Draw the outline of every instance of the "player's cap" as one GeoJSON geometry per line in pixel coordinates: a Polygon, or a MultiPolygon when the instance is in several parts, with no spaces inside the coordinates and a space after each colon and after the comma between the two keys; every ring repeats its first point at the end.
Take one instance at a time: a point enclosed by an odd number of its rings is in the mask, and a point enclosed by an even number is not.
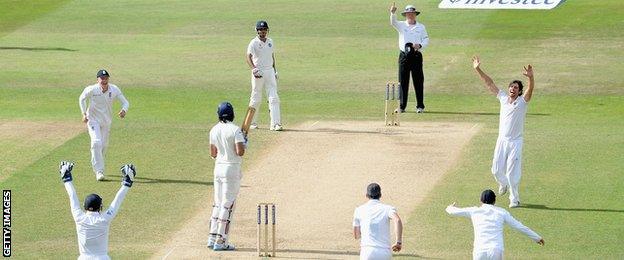
{"type": "Polygon", "coordinates": [[[108,71],[106,70],[102,69],[98,71],[97,74],[97,78],[99,78],[105,76],[110,76],[108,71]]]}
{"type": "Polygon", "coordinates": [[[269,29],[268,23],[266,21],[262,20],[258,21],[257,20],[256,26],[256,30],[267,29],[269,29]]]}
{"type": "Polygon", "coordinates": [[[84,205],[85,210],[90,211],[100,211],[102,203],[102,199],[99,195],[95,194],[90,194],[85,198],[84,205]]]}
{"type": "Polygon", "coordinates": [[[411,5],[407,5],[403,11],[401,13],[404,17],[406,13],[415,13],[417,15],[421,14],[420,13],[420,11],[417,11],[415,6],[411,5]]]}
{"type": "Polygon", "coordinates": [[[480,199],[482,203],[489,204],[493,205],[495,203],[496,197],[495,193],[491,190],[489,189],[482,191],[481,197],[480,199]]]}
{"type": "Polygon", "coordinates": [[[379,199],[381,196],[381,189],[378,183],[370,183],[367,187],[367,192],[366,196],[371,199],[379,199]]]}

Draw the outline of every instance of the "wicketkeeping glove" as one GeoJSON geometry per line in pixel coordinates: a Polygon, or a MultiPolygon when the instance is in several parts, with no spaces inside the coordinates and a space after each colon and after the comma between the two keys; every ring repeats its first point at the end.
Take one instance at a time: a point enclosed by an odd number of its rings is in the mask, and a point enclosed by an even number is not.
{"type": "Polygon", "coordinates": [[[59,173],[60,171],[61,180],[65,183],[73,180],[71,172],[73,168],[74,164],[70,162],[66,161],[62,161],[59,166],[59,173]]]}
{"type": "Polygon", "coordinates": [[[132,164],[127,164],[121,167],[122,179],[122,185],[129,187],[131,187],[134,181],[136,175],[136,171],[134,165],[132,164]]]}

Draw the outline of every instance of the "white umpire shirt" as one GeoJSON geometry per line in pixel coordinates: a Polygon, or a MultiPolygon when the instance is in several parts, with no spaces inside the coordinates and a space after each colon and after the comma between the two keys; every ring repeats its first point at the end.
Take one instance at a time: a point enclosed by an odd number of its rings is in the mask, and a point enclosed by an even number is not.
{"type": "Polygon", "coordinates": [[[70,204],[72,215],[76,224],[77,233],[80,256],[79,259],[109,259],[108,254],[109,228],[111,222],[117,214],[122,203],[129,189],[127,186],[122,186],[107,210],[102,214],[99,212],[93,212],[89,211],[85,212],[81,209],[75,189],[71,181],[63,183],[70,198],[70,204]]]}
{"type": "Polygon", "coordinates": [[[416,22],[417,23],[412,25],[405,21],[397,21],[397,14],[390,14],[391,25],[399,32],[399,50],[404,51],[405,44],[409,42],[419,44],[422,46],[421,51],[429,45],[429,39],[428,34],[425,27],[422,23],[416,22]]]}
{"type": "Polygon", "coordinates": [[[391,249],[390,228],[390,218],[396,211],[394,207],[382,203],[378,200],[372,199],[366,203],[356,208],[354,212],[353,227],[360,227],[361,234],[360,245],[362,247],[376,247],[386,249],[391,249]]]}
{"type": "Polygon", "coordinates": [[[251,54],[253,63],[258,69],[263,70],[273,69],[273,51],[274,47],[273,42],[271,38],[266,38],[266,42],[261,41],[257,35],[256,37],[252,39],[248,46],[247,51],[247,55],[251,54]]]}
{"type": "Polygon", "coordinates": [[[121,103],[123,110],[127,112],[129,107],[129,103],[120,90],[116,85],[110,84],[107,92],[103,92],[101,86],[98,84],[94,84],[86,87],[80,96],[79,102],[82,113],[87,113],[87,117],[90,121],[93,120],[102,125],[110,125],[112,121],[112,104],[114,99],[118,99],[121,103]],[[89,99],[89,105],[87,109],[87,99],[89,99]]]}
{"type": "Polygon", "coordinates": [[[216,159],[216,164],[241,164],[242,160],[242,157],[236,154],[236,143],[241,143],[245,142],[244,136],[240,127],[231,122],[224,123],[219,121],[210,131],[210,144],[216,146],[218,151],[216,159]]]}
{"type": "Polygon", "coordinates": [[[509,103],[509,96],[507,92],[499,89],[497,96],[501,104],[500,109],[499,134],[499,138],[511,140],[516,140],[522,138],[525,119],[528,105],[523,96],[519,96],[513,103],[509,103]]]}
{"type": "Polygon", "coordinates": [[[472,220],[474,231],[474,252],[477,252],[490,249],[497,249],[504,250],[503,233],[504,224],[506,224],[526,235],[536,242],[542,239],[540,236],[517,220],[506,210],[496,206],[488,204],[483,204],[479,207],[460,208],[452,206],[448,206],[446,209],[447,213],[456,216],[466,217],[472,220]]]}

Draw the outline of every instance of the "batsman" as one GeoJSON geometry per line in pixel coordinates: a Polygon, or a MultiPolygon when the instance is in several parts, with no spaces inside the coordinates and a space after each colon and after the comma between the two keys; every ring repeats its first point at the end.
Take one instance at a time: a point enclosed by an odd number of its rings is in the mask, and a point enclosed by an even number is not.
{"type": "Polygon", "coordinates": [[[215,159],[214,174],[214,201],[212,214],[210,224],[210,232],[207,246],[216,251],[231,250],[235,249],[234,245],[228,242],[228,234],[231,227],[233,213],[235,206],[235,201],[239,192],[242,175],[241,169],[242,157],[244,155],[247,143],[247,139],[240,128],[233,123],[234,117],[234,107],[228,102],[223,102],[218,106],[217,113],[219,121],[210,131],[210,149],[211,157],[215,159]]]}

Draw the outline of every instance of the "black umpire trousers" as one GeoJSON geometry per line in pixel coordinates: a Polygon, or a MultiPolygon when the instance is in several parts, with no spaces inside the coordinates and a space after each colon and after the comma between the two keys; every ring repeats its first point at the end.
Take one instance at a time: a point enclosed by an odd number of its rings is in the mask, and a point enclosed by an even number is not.
{"type": "Polygon", "coordinates": [[[401,96],[400,109],[405,110],[407,106],[409,87],[410,72],[412,77],[414,87],[416,94],[417,108],[425,108],[424,101],[424,92],[423,94],[424,84],[423,61],[421,52],[414,50],[410,52],[405,52],[401,51],[398,59],[399,67],[399,82],[401,86],[401,96]]]}

